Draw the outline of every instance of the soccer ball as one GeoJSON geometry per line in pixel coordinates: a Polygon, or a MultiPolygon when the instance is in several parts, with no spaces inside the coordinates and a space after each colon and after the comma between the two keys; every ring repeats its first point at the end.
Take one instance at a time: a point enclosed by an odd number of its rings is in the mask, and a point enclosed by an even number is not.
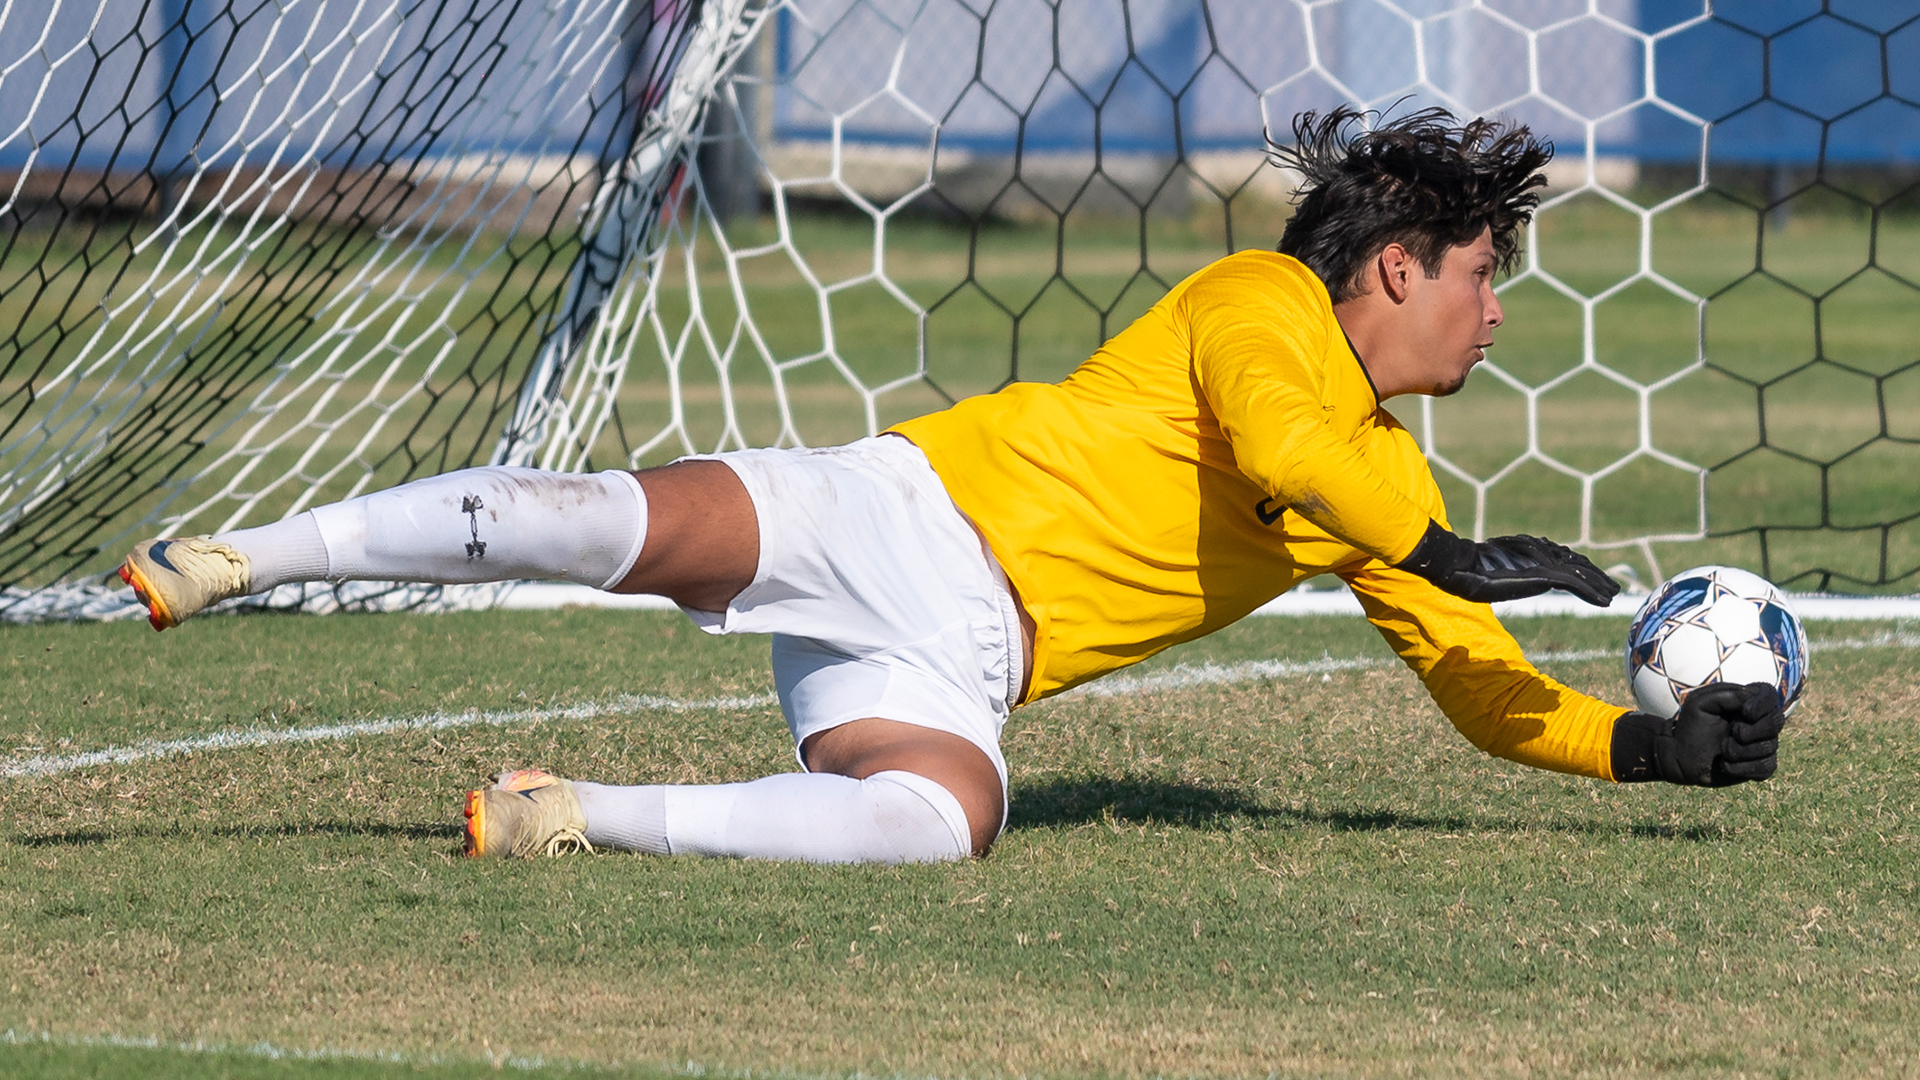
{"type": "Polygon", "coordinates": [[[1768,581],[1750,572],[1726,566],[1703,566],[1679,573],[1662,584],[1637,615],[1628,631],[1625,656],[1627,677],[1640,710],[1662,717],[1674,717],[1687,693],[1711,682],[1767,683],[1776,687],[1789,710],[1803,689],[1807,666],[1806,640],[1800,620],[1784,596],[1768,581]]]}

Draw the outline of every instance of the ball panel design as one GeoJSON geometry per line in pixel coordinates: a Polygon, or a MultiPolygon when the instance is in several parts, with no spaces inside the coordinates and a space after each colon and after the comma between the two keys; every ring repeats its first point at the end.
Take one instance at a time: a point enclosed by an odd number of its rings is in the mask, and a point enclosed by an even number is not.
{"type": "Polygon", "coordinates": [[[1657,671],[1651,668],[1642,668],[1633,677],[1631,685],[1635,699],[1640,711],[1663,717],[1671,717],[1678,712],[1679,702],[1669,681],[1657,671]]]}
{"type": "Polygon", "coordinates": [[[1713,633],[1723,641],[1754,641],[1761,637],[1760,609],[1753,599],[1729,594],[1717,596],[1696,621],[1712,629],[1713,633]]]}
{"type": "Polygon", "coordinates": [[[1714,681],[1720,666],[1720,640],[1710,628],[1690,622],[1672,624],[1660,644],[1659,657],[1655,664],[1665,676],[1682,686],[1695,687],[1714,681]]]}
{"type": "Polygon", "coordinates": [[[1654,637],[1662,626],[1683,612],[1698,607],[1705,598],[1711,586],[1711,581],[1705,577],[1689,576],[1690,572],[1667,581],[1650,599],[1635,619],[1629,631],[1629,641],[1649,640],[1654,637]]]}
{"type": "Polygon", "coordinates": [[[1741,683],[1762,682],[1777,686],[1790,709],[1805,685],[1807,648],[1803,627],[1787,598],[1756,574],[1730,567],[1702,566],[1676,574],[1655,591],[1629,628],[1625,654],[1626,675],[1642,710],[1671,717],[1688,690],[1716,681],[1741,683]]]}
{"type": "Polygon", "coordinates": [[[1721,661],[1717,681],[1745,684],[1752,683],[1767,683],[1778,688],[1780,680],[1780,666],[1777,658],[1770,648],[1758,642],[1744,642],[1733,646],[1721,661]]]}
{"type": "Polygon", "coordinates": [[[1782,659],[1781,685],[1783,697],[1791,704],[1796,701],[1804,685],[1807,666],[1807,646],[1803,628],[1796,614],[1785,603],[1769,603],[1761,609],[1762,634],[1774,653],[1782,659]]]}

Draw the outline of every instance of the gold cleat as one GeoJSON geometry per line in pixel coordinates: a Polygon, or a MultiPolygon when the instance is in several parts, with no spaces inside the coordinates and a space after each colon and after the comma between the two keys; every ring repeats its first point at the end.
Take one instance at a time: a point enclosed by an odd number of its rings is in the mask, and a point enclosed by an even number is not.
{"type": "Polygon", "coordinates": [[[150,623],[157,632],[176,626],[208,607],[226,599],[249,594],[252,574],[247,556],[228,545],[204,536],[176,539],[154,539],[136,546],[118,572],[122,580],[132,587],[139,601],[148,608],[150,623]]]}
{"type": "Polygon", "coordinates": [[[584,834],[586,822],[571,782],[535,768],[498,774],[492,787],[469,791],[464,805],[467,856],[528,857],[543,853],[552,857],[571,850],[594,851],[584,834]]]}

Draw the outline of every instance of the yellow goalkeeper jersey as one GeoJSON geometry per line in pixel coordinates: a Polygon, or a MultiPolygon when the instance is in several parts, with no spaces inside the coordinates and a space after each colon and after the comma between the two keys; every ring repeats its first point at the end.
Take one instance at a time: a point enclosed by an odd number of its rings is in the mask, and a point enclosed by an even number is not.
{"type": "Polygon", "coordinates": [[[1004,567],[1036,627],[1028,702],[1056,693],[1232,623],[1308,578],[1334,572],[1349,583],[1374,624],[1465,736],[1489,753],[1543,768],[1610,778],[1611,725],[1623,710],[1571,690],[1536,672],[1487,606],[1454,597],[1395,567],[1445,511],[1427,463],[1412,435],[1385,411],[1335,319],[1325,287],[1301,262],[1276,253],[1251,251],[1226,257],[1189,277],[1059,384],[1023,383],[893,427],[923,450],[962,511],[975,521],[1004,567]]]}

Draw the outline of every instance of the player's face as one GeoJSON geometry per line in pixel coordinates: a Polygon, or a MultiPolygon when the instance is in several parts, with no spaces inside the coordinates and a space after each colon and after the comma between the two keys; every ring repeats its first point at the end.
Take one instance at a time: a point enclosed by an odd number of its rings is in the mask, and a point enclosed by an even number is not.
{"type": "Polygon", "coordinates": [[[1493,330],[1503,322],[1504,312],[1492,289],[1497,260],[1488,230],[1474,241],[1447,250],[1438,277],[1430,278],[1418,272],[1409,283],[1409,299],[1425,345],[1423,359],[1426,388],[1416,391],[1436,396],[1447,396],[1461,390],[1472,367],[1485,358],[1485,349],[1492,344],[1493,330]]]}

